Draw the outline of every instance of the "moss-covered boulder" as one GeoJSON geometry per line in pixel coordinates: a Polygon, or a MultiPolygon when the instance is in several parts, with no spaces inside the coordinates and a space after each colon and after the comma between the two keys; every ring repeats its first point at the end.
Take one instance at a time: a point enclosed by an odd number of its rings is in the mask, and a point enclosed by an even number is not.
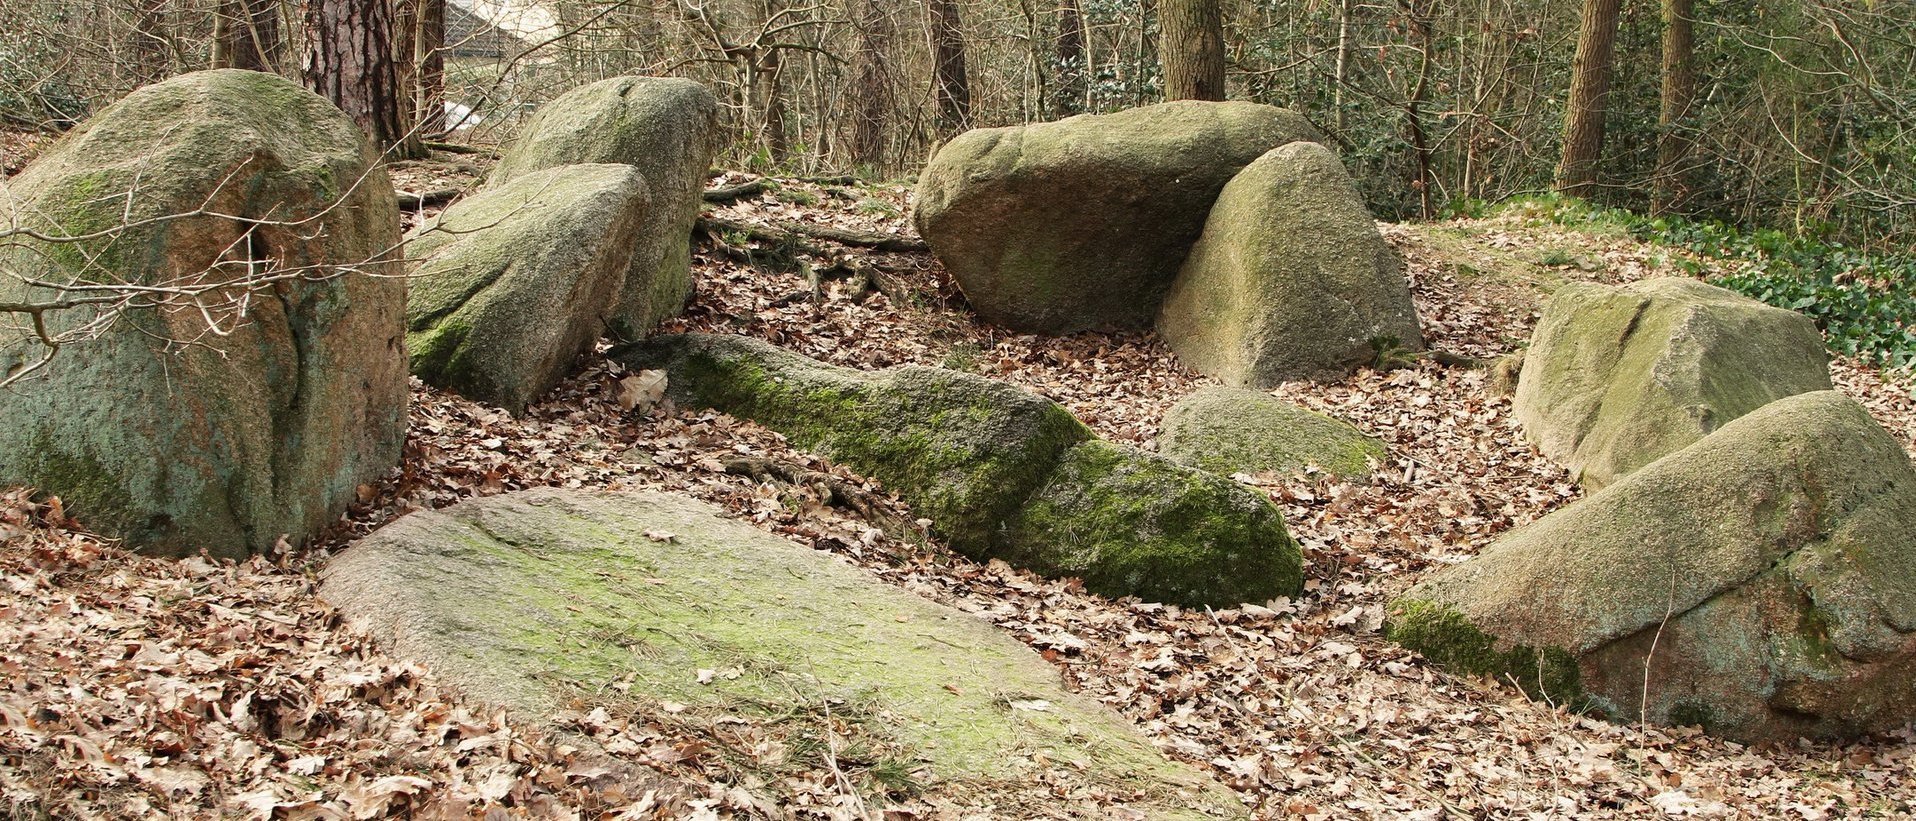
{"type": "Polygon", "coordinates": [[[1240,169],[1273,147],[1298,140],[1320,140],[1319,132],[1299,114],[1261,104],[1180,101],[1105,115],[1085,115],[1050,123],[976,130],[957,136],[939,150],[919,177],[914,218],[918,229],[983,319],[1022,331],[1059,334],[1084,330],[1146,327],[1199,232],[1219,190],[1240,169]]]}
{"type": "Polygon", "coordinates": [[[1728,422],[1783,397],[1831,388],[1827,356],[1820,334],[1808,318],[1695,280],[1666,277],[1620,286],[1577,283],[1565,286],[1549,298],[1524,358],[1513,402],[1513,414],[1543,454],[1567,467],[1585,487],[1595,489],[1702,438],[1728,422]]]}
{"type": "Polygon", "coordinates": [[[407,307],[408,341],[412,371],[428,383],[519,413],[569,373],[573,363],[599,339],[626,277],[634,244],[650,208],[646,184],[637,170],[624,164],[571,165],[529,173],[454,204],[409,236],[407,255],[413,269],[407,307]]]}
{"type": "Polygon", "coordinates": [[[765,425],[880,482],[910,503],[954,549],[978,559],[997,557],[1048,575],[1082,577],[1091,591],[1112,596],[1134,595],[1171,603],[1225,606],[1295,595],[1301,587],[1300,554],[1269,501],[1248,488],[1140,452],[1095,441],[1090,431],[1057,403],[1002,382],[946,369],[912,366],[871,373],[826,365],[759,341],[738,337],[692,334],[660,337],[617,350],[612,355],[633,368],[664,368],[675,400],[716,409],[765,425]]]}
{"type": "MultiPolygon", "coordinates": [[[[0,243],[0,268],[62,287],[30,287],[14,276],[0,276],[0,302],[95,296],[102,284],[175,288],[167,306],[151,307],[151,299],[49,312],[48,332],[72,338],[34,378],[0,394],[0,485],[30,485],[57,496],[88,526],[151,553],[238,556],[272,548],[283,534],[296,544],[336,519],[363,483],[374,482],[397,463],[405,429],[404,283],[397,253],[400,232],[393,191],[373,149],[353,123],[325,100],[275,75],[227,69],[189,74],[139,89],[66,135],[0,191],[0,221],[84,241],[47,243],[18,236],[0,243]]],[[[0,331],[0,373],[33,366],[46,350],[15,322],[0,331]]]]}
{"type": "Polygon", "coordinates": [[[1266,152],[1224,186],[1199,238],[1166,297],[1156,323],[1160,334],[1188,367],[1236,386],[1270,388],[1285,380],[1342,375],[1374,361],[1380,348],[1422,351],[1423,339],[1400,257],[1382,238],[1355,185],[1335,155],[1316,142],[1295,142],[1266,152]]]}
{"type": "Polygon", "coordinates": [[[786,760],[760,760],[774,770],[807,771],[819,766],[815,749],[797,740],[833,737],[849,754],[840,762],[876,806],[883,790],[914,782],[935,804],[991,811],[1002,818],[1048,815],[1059,786],[1083,790],[1075,800],[1167,819],[1241,818],[1246,814],[1234,796],[1196,770],[1166,760],[1132,728],[1096,702],[1063,689],[1056,669],[982,620],[904,592],[836,559],[734,521],[702,502],[653,492],[600,493],[539,489],[497,496],[406,517],[354,545],[325,567],[322,595],[400,656],[425,661],[439,677],[477,696],[517,708],[535,722],[581,700],[630,701],[655,710],[670,700],[687,727],[718,727],[729,718],[763,726],[768,738],[789,740],[786,760]]]}
{"type": "Polygon", "coordinates": [[[1392,604],[1388,635],[1457,671],[1511,679],[1560,703],[1588,707],[1619,721],[1701,725],[1713,733],[1740,740],[1843,737],[1901,726],[1916,715],[1916,541],[1916,470],[1899,445],[1861,406],[1830,390],[1779,399],[1589,497],[1503,537],[1471,561],[1438,571],[1392,604]]]}
{"type": "Polygon", "coordinates": [[[618,76],[577,88],[541,106],[507,149],[487,182],[493,188],[532,171],[577,164],[625,164],[639,169],[653,198],[633,248],[630,267],[611,321],[612,329],[626,338],[640,338],[665,318],[678,314],[692,292],[690,261],[691,230],[701,208],[703,186],[712,160],[722,141],[717,99],[700,83],[680,78],[618,76]]]}
{"type": "Polygon", "coordinates": [[[1384,460],[1387,451],[1381,441],[1366,435],[1346,422],[1284,402],[1261,392],[1235,388],[1205,388],[1177,403],[1166,415],[1157,444],[1160,453],[1170,459],[1222,475],[1297,471],[1313,466],[1340,478],[1360,478],[1370,475],[1372,463],[1384,460]]]}

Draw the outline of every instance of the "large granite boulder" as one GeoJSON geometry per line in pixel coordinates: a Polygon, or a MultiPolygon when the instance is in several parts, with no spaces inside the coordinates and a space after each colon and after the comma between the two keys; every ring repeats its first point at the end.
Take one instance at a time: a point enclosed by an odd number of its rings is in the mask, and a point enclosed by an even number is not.
{"type": "Polygon", "coordinates": [[[571,165],[529,173],[454,204],[409,237],[407,255],[414,267],[407,307],[408,344],[413,372],[427,382],[518,413],[565,377],[578,357],[590,349],[602,333],[626,277],[635,241],[650,209],[646,183],[637,170],[624,164],[571,165]]]}
{"type": "Polygon", "coordinates": [[[1916,714],[1916,522],[1916,470],[1899,445],[1861,406],[1831,390],[1779,399],[1579,502],[1504,536],[1473,560],[1440,570],[1391,605],[1389,636],[1456,671],[1510,679],[1559,703],[1593,709],[1618,721],[1689,724],[1738,740],[1844,737],[1902,726],[1916,714]]]}
{"type": "Polygon", "coordinates": [[[665,369],[675,401],[713,408],[765,425],[878,481],[910,503],[954,549],[978,559],[998,557],[1048,576],[1079,576],[1093,592],[1175,603],[1227,606],[1295,595],[1301,587],[1301,555],[1270,502],[1249,488],[1137,451],[1097,441],[1070,413],[1052,401],[996,380],[939,368],[909,366],[873,373],[829,366],[753,339],[692,334],[661,337],[614,351],[613,357],[636,369],[665,369]]]}
{"type": "Polygon", "coordinates": [[[1293,405],[1260,392],[1235,388],[1205,388],[1180,401],[1166,414],[1157,443],[1159,452],[1172,460],[1223,475],[1297,471],[1314,466],[1336,477],[1359,478],[1370,475],[1372,463],[1385,459],[1385,445],[1343,421],[1293,405]]]}
{"type": "Polygon", "coordinates": [[[712,159],[723,141],[718,100],[702,84],[682,78],[619,76],[574,89],[540,107],[505,152],[487,184],[497,186],[532,171],[576,164],[625,164],[639,169],[653,198],[634,246],[630,269],[611,320],[612,331],[635,340],[681,310],[692,291],[690,264],[691,231],[701,209],[703,187],[712,159]]]}
{"type": "MultiPolygon", "coordinates": [[[[0,244],[0,268],[65,287],[29,287],[13,276],[0,276],[0,302],[98,295],[98,285],[173,287],[166,306],[100,305],[46,313],[49,333],[75,336],[32,380],[0,392],[0,483],[33,486],[57,496],[90,528],[155,553],[239,556],[272,548],[284,533],[295,544],[337,519],[362,483],[375,482],[397,463],[404,436],[407,390],[398,217],[392,188],[375,152],[353,122],[323,99],[275,75],[224,69],[193,73],[139,89],[85,122],[0,190],[0,221],[85,241],[47,243],[17,236],[0,244]]],[[[46,350],[16,324],[0,332],[0,372],[31,367],[46,350]]]]}
{"type": "Polygon", "coordinates": [[[1292,379],[1342,375],[1374,361],[1380,348],[1421,351],[1424,342],[1400,258],[1381,236],[1372,217],[1338,158],[1316,142],[1294,142],[1265,153],[1227,183],[1210,212],[1205,227],[1166,297],[1156,323],[1160,334],[1187,366],[1232,385],[1264,389],[1292,379]]]}
{"type": "Polygon", "coordinates": [[[1142,328],[1150,325],[1162,297],[1199,234],[1217,193],[1239,170],[1275,146],[1298,140],[1322,140],[1318,131],[1298,113],[1259,104],[1180,101],[1105,115],[1084,115],[1056,122],[969,131],[939,149],[920,176],[914,218],[918,229],[983,319],[1020,331],[1060,334],[1090,329],[1142,328]]]}
{"type": "Polygon", "coordinates": [[[1621,286],[1576,283],[1564,286],[1548,300],[1522,363],[1512,413],[1544,455],[1566,466],[1585,487],[1595,489],[1702,438],[1732,420],[1783,397],[1830,388],[1827,354],[1819,332],[1808,318],[1695,280],[1665,277],[1621,286]]]}
{"type": "MultiPolygon", "coordinates": [[[[1069,789],[1074,801],[1131,817],[1198,819],[1246,817],[1238,799],[1208,777],[1166,759],[1134,730],[1094,700],[1065,691],[1054,667],[980,619],[907,593],[837,559],[726,518],[703,502],[652,492],[601,493],[538,489],[465,502],[445,510],[413,513],[349,548],[326,567],[321,595],[399,656],[423,661],[442,679],[539,722],[588,695],[596,703],[659,709],[668,701],[687,727],[711,727],[719,747],[725,722],[774,725],[789,738],[826,738],[868,755],[839,760],[852,785],[886,765],[917,782],[933,805],[1029,817],[1057,801],[1052,789],[1069,789]]],[[[817,768],[817,750],[794,744],[783,760],[759,759],[773,774],[817,768]]],[[[864,799],[881,807],[884,796],[874,791],[864,799]]]]}

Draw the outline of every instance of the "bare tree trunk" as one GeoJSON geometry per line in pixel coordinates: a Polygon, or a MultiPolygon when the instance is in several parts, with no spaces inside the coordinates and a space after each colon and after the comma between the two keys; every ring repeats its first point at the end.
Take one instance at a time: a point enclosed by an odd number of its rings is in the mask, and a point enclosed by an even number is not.
{"type": "Polygon", "coordinates": [[[946,135],[969,128],[972,108],[967,71],[963,31],[956,0],[925,0],[928,17],[928,33],[934,58],[934,93],[939,108],[941,129],[946,135]]]}
{"type": "Polygon", "coordinates": [[[1561,193],[1587,198],[1595,193],[1602,148],[1615,41],[1621,0],[1585,0],[1565,117],[1562,152],[1556,175],[1556,189],[1561,193]]]}
{"type": "Polygon", "coordinates": [[[1682,209],[1690,196],[1687,165],[1693,142],[1689,122],[1696,90],[1696,74],[1694,58],[1694,0],[1664,0],[1663,64],[1657,162],[1652,209],[1653,213],[1659,215],[1682,209]]]}
{"type": "Polygon", "coordinates": [[[393,59],[392,10],[387,0],[308,0],[306,19],[308,41],[303,68],[304,83],[353,118],[381,150],[391,149],[396,156],[407,158],[423,156],[423,144],[402,113],[401,97],[411,92],[400,84],[400,69],[393,59]]]}
{"type": "Polygon", "coordinates": [[[1163,63],[1165,99],[1170,100],[1201,100],[1220,101],[1225,99],[1225,60],[1220,0],[1165,0],[1161,5],[1161,38],[1160,57],[1163,63]]]}
{"type": "Polygon", "coordinates": [[[1345,106],[1345,87],[1349,81],[1349,66],[1351,54],[1351,17],[1354,0],[1339,0],[1337,21],[1338,29],[1335,62],[1333,92],[1334,126],[1340,137],[1347,130],[1348,118],[1345,106]]]}
{"type": "Polygon", "coordinates": [[[167,77],[170,72],[168,37],[166,30],[166,0],[133,0],[134,26],[135,41],[133,47],[135,57],[133,71],[135,80],[142,85],[158,81],[167,77]]]}
{"type": "Polygon", "coordinates": [[[1407,0],[1405,7],[1414,44],[1420,56],[1419,68],[1414,87],[1406,102],[1407,133],[1412,148],[1416,176],[1412,184],[1419,196],[1421,216],[1427,219],[1434,217],[1434,175],[1432,169],[1433,147],[1423,119],[1423,109],[1429,99],[1434,42],[1431,0],[1407,0]]]}
{"type": "Polygon", "coordinates": [[[1053,109],[1061,116],[1069,116],[1083,112],[1086,106],[1087,80],[1087,59],[1084,26],[1078,0],[1060,0],[1057,15],[1058,33],[1056,43],[1056,57],[1059,68],[1053,109]]]}
{"type": "Polygon", "coordinates": [[[418,26],[423,0],[390,0],[392,13],[392,59],[397,77],[399,93],[395,103],[400,121],[409,133],[424,133],[417,106],[418,74],[416,61],[418,26]]]}
{"type": "Polygon", "coordinates": [[[414,41],[415,50],[413,62],[417,72],[416,110],[422,122],[427,124],[422,133],[426,136],[437,136],[445,131],[444,84],[446,0],[420,0],[418,26],[414,41]]]}
{"type": "Polygon", "coordinates": [[[280,53],[283,46],[279,16],[279,0],[221,0],[216,10],[212,63],[214,68],[235,68],[266,72],[277,72],[280,53]]]}
{"type": "Polygon", "coordinates": [[[852,121],[851,152],[855,163],[882,168],[888,164],[886,127],[893,108],[892,83],[888,46],[894,35],[890,5],[882,0],[862,0],[857,21],[857,49],[852,84],[852,121]]]}

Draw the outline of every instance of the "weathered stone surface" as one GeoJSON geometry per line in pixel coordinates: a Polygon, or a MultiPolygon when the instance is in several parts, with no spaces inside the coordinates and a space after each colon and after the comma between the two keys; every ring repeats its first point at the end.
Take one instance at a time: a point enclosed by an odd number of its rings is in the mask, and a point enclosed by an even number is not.
{"type": "MultiPolygon", "coordinates": [[[[933,795],[1008,816],[1036,817],[1054,778],[1069,778],[1151,818],[1240,818],[1245,814],[1233,795],[1193,769],[1167,761],[1131,728],[1094,701],[1065,691],[1054,668],[980,619],[896,589],[841,561],[726,518],[700,501],[651,492],[601,493],[538,489],[469,501],[445,510],[413,513],[349,548],[325,568],[322,595],[400,656],[425,661],[440,678],[540,719],[579,697],[679,702],[688,717],[735,715],[775,723],[794,736],[825,736],[827,721],[842,742],[926,775],[919,778],[933,795]]],[[[818,763],[797,753],[784,766],[805,771],[818,763]]]]}
{"type": "Polygon", "coordinates": [[[1181,101],[1105,115],[1085,115],[1051,123],[976,130],[958,136],[942,147],[920,176],[914,217],[917,227],[983,319],[1021,331],[1052,333],[1148,326],[1220,190],[1237,171],[1273,147],[1298,140],[1321,140],[1319,132],[1298,114],[1261,104],[1181,101]]]}
{"type": "Polygon", "coordinates": [[[532,171],[574,164],[625,164],[639,169],[653,198],[632,253],[631,266],[611,321],[613,331],[628,338],[641,338],[663,319],[679,313],[692,291],[690,259],[691,230],[701,208],[703,187],[710,164],[722,141],[717,100],[703,85],[687,79],[619,76],[574,89],[540,107],[507,150],[487,183],[494,187],[532,171]]]}
{"type": "Polygon", "coordinates": [[[1082,577],[1091,591],[1113,596],[1134,595],[1175,603],[1225,606],[1294,595],[1301,585],[1300,555],[1274,508],[1255,491],[1148,455],[1098,442],[1069,412],[1047,399],[998,381],[940,368],[909,366],[873,373],[829,366],[756,340],[693,334],[661,337],[613,352],[614,357],[635,368],[664,368],[675,400],[713,408],[766,425],[879,481],[910,503],[954,549],[977,558],[999,557],[1042,573],[1082,577]]]}
{"type": "Polygon", "coordinates": [[[1548,457],[1566,466],[1585,487],[1595,489],[1692,443],[1738,417],[1783,397],[1831,388],[1827,356],[1820,334],[1808,318],[1694,280],[1667,278],[1616,286],[1577,283],[1565,286],[1549,299],[1524,358],[1512,409],[1530,439],[1548,457]]]}
{"type": "Polygon", "coordinates": [[[1696,443],[1625,477],[1592,496],[1507,535],[1469,562],[1438,571],[1392,605],[1389,635],[1440,663],[1468,673],[1512,678],[1530,690],[1625,721],[1702,725],[1707,731],[1740,740],[1841,737],[1898,727],[1916,715],[1916,542],[1916,471],[1899,445],[1861,406],[1831,390],[1784,398],[1731,422],[1696,443]]]}
{"type": "Polygon", "coordinates": [[[1235,386],[1270,388],[1285,380],[1342,375],[1374,360],[1380,347],[1412,351],[1423,350],[1423,339],[1401,260],[1378,232],[1374,221],[1337,156],[1315,142],[1294,142],[1266,152],[1224,186],[1197,241],[1165,299],[1156,324],[1161,335],[1187,366],[1235,386]]]}
{"type": "Polygon", "coordinates": [[[1232,388],[1204,388],[1181,401],[1166,414],[1158,442],[1159,453],[1177,462],[1221,474],[1299,471],[1313,465],[1337,477],[1360,478],[1370,474],[1372,462],[1386,458],[1384,444],[1342,421],[1289,404],[1261,392],[1232,388]]]}
{"type": "Polygon", "coordinates": [[[517,413],[566,377],[576,359],[599,339],[626,277],[633,248],[650,206],[645,182],[637,170],[624,164],[571,165],[529,173],[456,203],[412,234],[406,251],[413,268],[407,307],[408,344],[413,372],[427,382],[517,413]]]}
{"type": "MultiPolygon", "coordinates": [[[[393,190],[373,151],[354,124],[326,101],[275,75],[227,70],[192,73],[139,89],[63,138],[0,191],[0,220],[64,236],[101,235],[81,242],[49,243],[17,239],[0,248],[0,266],[51,282],[188,287],[233,282],[199,297],[226,335],[209,334],[208,317],[196,308],[132,308],[97,337],[63,347],[42,375],[0,396],[0,483],[29,485],[59,496],[87,526],[151,553],[235,556],[271,548],[283,533],[297,543],[337,518],[360,484],[374,481],[397,463],[405,429],[404,285],[397,257],[399,230],[393,190]]],[[[0,372],[27,366],[44,350],[18,332],[1,332],[0,372]]],[[[13,277],[0,277],[0,301],[49,299],[74,290],[28,287],[13,277]]],[[[98,308],[49,313],[52,333],[72,332],[101,316],[98,308]]]]}

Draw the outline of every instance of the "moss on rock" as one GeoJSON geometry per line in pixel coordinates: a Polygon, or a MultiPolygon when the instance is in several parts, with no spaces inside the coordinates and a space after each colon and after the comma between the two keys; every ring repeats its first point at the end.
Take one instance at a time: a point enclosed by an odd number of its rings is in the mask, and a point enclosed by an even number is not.
{"type": "Polygon", "coordinates": [[[1160,453],[1171,460],[1219,474],[1298,471],[1312,465],[1341,478],[1361,478],[1370,475],[1372,463],[1386,458],[1385,444],[1340,420],[1300,408],[1257,391],[1229,388],[1205,388],[1187,397],[1167,412],[1157,444],[1160,453]]]}

